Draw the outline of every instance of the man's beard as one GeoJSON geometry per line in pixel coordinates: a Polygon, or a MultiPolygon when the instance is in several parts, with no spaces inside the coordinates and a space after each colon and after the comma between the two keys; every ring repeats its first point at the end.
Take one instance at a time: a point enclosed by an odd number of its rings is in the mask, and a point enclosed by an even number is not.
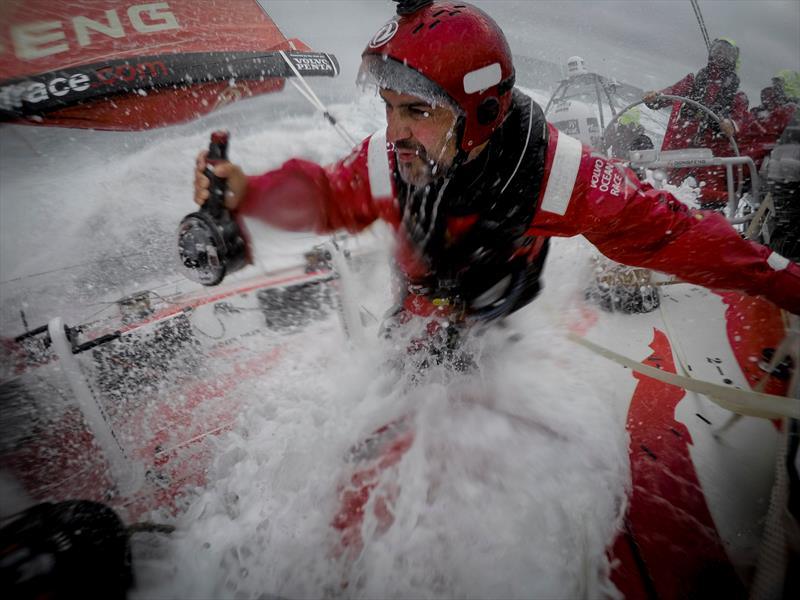
{"type": "Polygon", "coordinates": [[[402,150],[415,151],[417,155],[416,159],[410,162],[405,162],[397,159],[398,171],[402,180],[409,185],[417,188],[421,188],[431,184],[434,180],[445,177],[450,169],[450,165],[446,165],[432,160],[423,146],[400,140],[395,145],[395,150],[402,150]]]}

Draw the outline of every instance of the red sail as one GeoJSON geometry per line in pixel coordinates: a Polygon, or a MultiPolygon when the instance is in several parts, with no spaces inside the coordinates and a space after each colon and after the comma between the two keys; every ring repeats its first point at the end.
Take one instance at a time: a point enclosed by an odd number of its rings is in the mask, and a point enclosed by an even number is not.
{"type": "Polygon", "coordinates": [[[293,74],[287,55],[303,75],[334,75],[339,72],[334,58],[327,54],[303,52],[309,48],[285,37],[255,0],[170,0],[162,2],[145,2],[110,0],[83,0],[71,2],[54,2],[50,0],[4,0],[0,5],[0,120],[46,125],[115,130],[138,130],[187,121],[241,98],[282,89],[285,77],[293,74]]]}

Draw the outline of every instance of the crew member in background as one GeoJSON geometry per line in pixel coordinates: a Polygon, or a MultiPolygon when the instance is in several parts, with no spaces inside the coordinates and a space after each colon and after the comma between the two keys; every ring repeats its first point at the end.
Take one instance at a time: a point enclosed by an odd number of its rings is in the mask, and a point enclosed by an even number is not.
{"type": "Polygon", "coordinates": [[[646,133],[645,129],[640,123],[640,111],[635,106],[619,116],[615,125],[611,129],[607,135],[606,144],[611,150],[611,155],[618,158],[627,159],[631,151],[653,149],[654,145],[651,139],[646,133]]]}
{"type": "Polygon", "coordinates": [[[775,77],[781,80],[781,82],[788,100],[796,104],[800,104],[800,72],[787,69],[783,69],[778,71],[775,77]]]}
{"type": "MultiPolygon", "coordinates": [[[[348,157],[326,167],[296,158],[275,170],[250,177],[230,162],[215,165],[215,174],[228,180],[227,206],[239,216],[253,217],[283,229],[327,233],[343,229],[356,233],[381,218],[391,225],[396,238],[395,259],[402,280],[399,315],[439,316],[466,326],[503,317],[529,303],[539,291],[550,237],[583,235],[608,257],[623,263],[671,273],[690,283],[762,295],[791,312],[800,313],[800,267],[763,246],[744,240],[718,213],[692,210],[666,192],[641,182],[618,161],[607,159],[546,123],[540,106],[516,88],[511,52],[502,31],[485,12],[462,2],[400,0],[396,15],[375,33],[362,54],[360,79],[375,84],[386,109],[387,128],[363,140],[348,157]]],[[[203,175],[204,155],[199,155],[195,173],[195,201],[201,205],[208,196],[209,179],[203,175]]]]}
{"type": "Polygon", "coordinates": [[[752,158],[759,170],[764,159],[771,151],[793,117],[797,108],[797,98],[792,98],[787,94],[784,77],[777,75],[772,78],[771,85],[762,89],[760,95],[761,105],[750,110],[750,114],[739,136],[740,148],[742,153],[752,158]]]}
{"type": "Polygon", "coordinates": [[[761,91],[762,104],[751,111],[749,123],[740,136],[743,152],[751,156],[759,167],[762,194],[771,200],[765,221],[760,225],[760,230],[772,248],[782,255],[795,261],[800,260],[800,164],[798,157],[800,122],[800,113],[797,102],[800,95],[800,74],[784,70],[772,79],[772,84],[761,91]]]}
{"type": "MultiPolygon", "coordinates": [[[[673,103],[672,110],[661,149],[672,150],[691,148],[710,148],[715,156],[731,156],[735,154],[727,136],[735,136],[743,126],[748,117],[748,100],[744,92],[739,91],[739,78],[736,71],[739,58],[739,49],[732,40],[721,38],[713,41],[709,50],[707,65],[695,74],[691,73],[675,84],[660,91],[647,91],[642,98],[650,109],[659,109],[673,103]],[[717,123],[704,112],[686,103],[658,98],[660,94],[683,96],[702,104],[720,117],[721,122],[717,123]]],[[[701,187],[699,201],[703,207],[712,208],[724,206],[727,201],[727,188],[725,167],[706,167],[698,169],[684,168],[670,171],[668,182],[679,186],[687,177],[693,177],[701,187]]]]}

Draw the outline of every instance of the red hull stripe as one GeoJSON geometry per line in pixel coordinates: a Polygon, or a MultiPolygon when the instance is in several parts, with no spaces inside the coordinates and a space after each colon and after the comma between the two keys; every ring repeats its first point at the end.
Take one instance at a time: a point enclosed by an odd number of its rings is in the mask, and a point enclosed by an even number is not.
{"type": "MultiPolygon", "coordinates": [[[[630,436],[630,450],[632,489],[627,519],[629,549],[635,548],[635,552],[623,552],[615,557],[621,561],[612,577],[627,597],[641,597],[645,590],[654,590],[661,600],[700,596],[705,592],[728,598],[745,597],[745,590],[727,556],[711,515],[689,451],[692,440],[687,427],[675,418],[675,409],[686,393],[681,388],[663,383],[642,375],[633,374],[639,380],[629,407],[627,426],[630,436]],[[630,574],[638,571],[641,579],[635,584],[630,574]],[[634,565],[623,563],[627,559],[636,561],[634,565]]],[[[674,373],[675,367],[669,342],[663,331],[654,328],[654,338],[650,345],[653,352],[643,363],[674,373]]],[[[614,551],[622,550],[619,540],[614,551]]]]}

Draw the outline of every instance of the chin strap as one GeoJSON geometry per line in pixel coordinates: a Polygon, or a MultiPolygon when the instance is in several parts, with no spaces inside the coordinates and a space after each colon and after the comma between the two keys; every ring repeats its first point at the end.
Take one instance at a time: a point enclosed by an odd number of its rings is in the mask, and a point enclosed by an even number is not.
{"type": "Polygon", "coordinates": [[[454,171],[467,162],[469,152],[462,148],[462,143],[464,138],[464,134],[466,126],[466,119],[464,115],[459,115],[454,126],[454,130],[456,139],[456,153],[451,170],[454,171]]]}

